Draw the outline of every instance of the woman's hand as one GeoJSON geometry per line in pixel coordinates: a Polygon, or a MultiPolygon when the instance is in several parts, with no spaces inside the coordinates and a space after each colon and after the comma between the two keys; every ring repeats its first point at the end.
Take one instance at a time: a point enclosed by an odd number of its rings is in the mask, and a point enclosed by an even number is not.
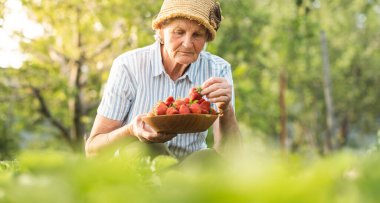
{"type": "Polygon", "coordinates": [[[176,134],[158,133],[156,132],[148,125],[142,120],[142,117],[147,115],[142,114],[135,117],[128,126],[129,133],[134,136],[138,138],[141,142],[148,143],[163,143],[170,140],[176,136],[178,135],[176,134]]]}
{"type": "Polygon", "coordinates": [[[209,100],[211,102],[216,104],[219,110],[224,111],[225,111],[229,108],[232,96],[232,87],[225,78],[217,77],[212,77],[205,81],[202,85],[202,90],[201,94],[206,96],[209,100]]]}

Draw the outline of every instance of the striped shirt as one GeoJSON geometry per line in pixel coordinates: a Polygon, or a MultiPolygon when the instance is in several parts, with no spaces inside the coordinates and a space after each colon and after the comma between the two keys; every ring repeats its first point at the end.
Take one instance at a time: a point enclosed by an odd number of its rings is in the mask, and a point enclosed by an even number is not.
{"type": "MultiPolygon", "coordinates": [[[[169,96],[173,96],[175,99],[188,97],[189,90],[193,87],[201,86],[203,82],[212,77],[224,77],[233,85],[231,69],[230,64],[220,57],[211,54],[205,51],[201,52],[197,60],[191,64],[187,71],[179,78],[174,82],[165,71],[162,62],[160,50],[160,44],[157,42],[154,44],[127,52],[121,55],[114,60],[102,99],[97,111],[98,114],[110,119],[115,120],[122,121],[124,125],[130,123],[133,118],[140,114],[148,113],[159,100],[164,100],[169,96]]],[[[207,148],[206,141],[207,131],[196,133],[179,134],[171,140],[165,143],[173,154],[179,158],[182,158],[195,151],[207,148]]],[[[234,98],[231,103],[234,104],[234,98]]]]}

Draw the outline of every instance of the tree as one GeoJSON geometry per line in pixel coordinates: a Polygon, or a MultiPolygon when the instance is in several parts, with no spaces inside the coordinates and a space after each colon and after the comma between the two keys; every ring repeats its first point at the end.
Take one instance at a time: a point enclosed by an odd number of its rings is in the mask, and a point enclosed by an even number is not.
{"type": "MultiPolygon", "coordinates": [[[[380,59],[379,2],[354,0],[348,4],[344,1],[289,0],[281,1],[221,0],[223,20],[215,41],[207,45],[207,50],[224,58],[232,64],[236,95],[236,113],[241,124],[251,127],[253,133],[245,136],[260,136],[279,143],[281,135],[287,139],[281,143],[286,148],[296,152],[314,149],[324,154],[324,140],[328,127],[326,121],[328,115],[323,90],[323,80],[320,31],[324,30],[328,37],[331,85],[331,95],[334,100],[334,109],[330,114],[336,119],[336,127],[341,130],[331,135],[331,144],[334,148],[349,147],[362,147],[368,144],[361,139],[368,134],[373,139],[379,127],[378,123],[380,108],[379,73],[378,66],[380,59]]],[[[161,1],[122,1],[118,0],[104,1],[97,0],[41,1],[23,0],[32,18],[44,27],[45,33],[40,38],[28,39],[20,33],[16,33],[23,41],[22,48],[28,59],[22,68],[16,71],[2,70],[4,74],[0,74],[1,88],[0,99],[8,103],[0,103],[1,117],[0,129],[10,135],[47,136],[64,138],[73,148],[80,148],[83,134],[89,131],[112,60],[124,51],[144,45],[153,41],[150,24],[154,14],[158,12],[161,1]]]]}
{"type": "Polygon", "coordinates": [[[153,33],[150,27],[150,21],[159,4],[155,1],[144,2],[132,1],[100,1],[96,0],[80,1],[73,0],[67,1],[43,1],[39,2],[28,0],[22,2],[28,10],[31,17],[44,28],[44,35],[35,39],[29,39],[16,32],[23,40],[22,48],[23,52],[28,54],[28,59],[19,73],[19,91],[27,91],[31,97],[34,105],[30,106],[34,112],[38,111],[42,121],[48,121],[48,126],[54,127],[59,135],[74,149],[78,150],[83,147],[83,137],[89,129],[97,106],[100,100],[101,88],[106,78],[113,59],[124,51],[153,41],[153,33]]]}
{"type": "MultiPolygon", "coordinates": [[[[341,129],[342,135],[335,134],[330,137],[333,146],[342,146],[350,142],[348,133],[363,134],[369,133],[375,134],[377,127],[376,120],[379,116],[379,91],[375,90],[379,83],[379,72],[375,64],[379,59],[379,43],[378,18],[378,11],[379,3],[375,1],[354,1],[346,5],[344,1],[324,1],[304,0],[275,2],[275,1],[231,1],[222,1],[223,14],[225,17],[215,43],[209,45],[209,49],[230,61],[234,70],[237,100],[236,104],[238,119],[252,127],[256,136],[262,134],[278,139],[280,132],[284,133],[284,127],[280,127],[280,112],[287,112],[287,127],[289,142],[293,150],[311,149],[315,147],[323,154],[324,138],[327,129],[323,86],[323,82],[320,31],[324,30],[329,37],[329,54],[331,69],[332,90],[335,106],[333,114],[341,129]],[[283,101],[287,106],[279,107],[277,100],[280,92],[278,88],[281,69],[286,70],[287,80],[286,96],[283,101]],[[349,39],[355,43],[347,43],[349,39]],[[370,112],[369,108],[375,109],[370,112]]],[[[351,138],[351,143],[359,143],[351,138]]]]}
{"type": "Polygon", "coordinates": [[[3,105],[0,105],[0,160],[11,159],[18,149],[18,144],[19,136],[14,136],[18,134],[19,130],[13,123],[15,122],[16,118],[15,112],[12,110],[15,109],[15,102],[19,96],[12,94],[12,89],[8,87],[11,82],[10,79],[13,74],[7,72],[11,72],[4,69],[0,68],[0,75],[8,77],[0,77],[0,103],[3,105]]]}

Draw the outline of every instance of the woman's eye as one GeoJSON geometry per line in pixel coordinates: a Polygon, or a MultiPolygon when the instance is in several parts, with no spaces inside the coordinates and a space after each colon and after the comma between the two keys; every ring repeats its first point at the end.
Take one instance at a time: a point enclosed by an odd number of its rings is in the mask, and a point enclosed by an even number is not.
{"type": "Polygon", "coordinates": [[[201,37],[205,36],[204,35],[203,33],[194,33],[194,36],[198,38],[201,37]]]}
{"type": "Polygon", "coordinates": [[[173,33],[180,35],[184,33],[183,31],[176,31],[173,33]]]}

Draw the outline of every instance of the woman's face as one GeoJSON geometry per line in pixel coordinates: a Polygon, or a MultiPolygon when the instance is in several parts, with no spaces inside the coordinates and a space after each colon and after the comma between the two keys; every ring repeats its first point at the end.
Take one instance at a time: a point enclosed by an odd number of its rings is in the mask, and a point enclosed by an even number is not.
{"type": "Polygon", "coordinates": [[[165,60],[169,59],[172,63],[185,64],[189,64],[196,61],[206,42],[208,36],[206,29],[195,21],[184,19],[175,19],[168,24],[163,26],[160,32],[164,44],[163,47],[163,59],[165,60]]]}

